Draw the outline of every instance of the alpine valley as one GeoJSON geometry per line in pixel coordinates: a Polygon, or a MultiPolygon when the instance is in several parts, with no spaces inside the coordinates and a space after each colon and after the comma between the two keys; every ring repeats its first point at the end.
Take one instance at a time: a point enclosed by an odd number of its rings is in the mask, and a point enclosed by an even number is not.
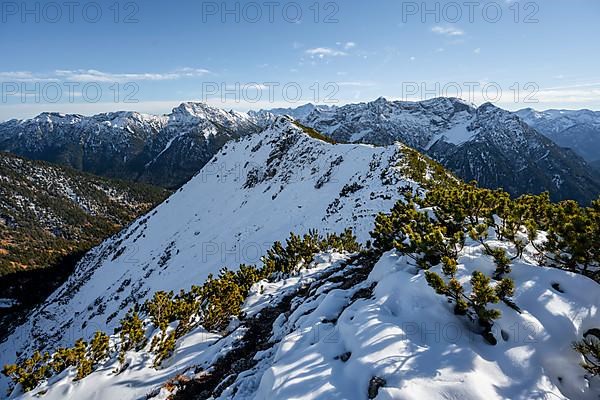
{"type": "Polygon", "coordinates": [[[0,290],[2,294],[0,313],[0,337],[4,338],[10,327],[23,318],[24,313],[41,302],[68,277],[84,253],[121,229],[137,217],[146,213],[168,196],[169,192],[163,189],[146,185],[102,178],[68,168],[37,161],[31,161],[6,153],[0,153],[0,290]]]}
{"type": "Polygon", "coordinates": [[[600,338],[600,208],[598,179],[583,159],[553,143],[515,115],[487,104],[476,108],[457,99],[436,99],[417,103],[378,101],[340,107],[307,106],[296,117],[293,110],[239,114],[188,102],[163,118],[119,113],[92,117],[44,115],[29,121],[10,121],[0,127],[2,148],[35,158],[53,159],[87,171],[179,188],[169,198],[87,253],[64,283],[0,344],[0,358],[6,365],[0,386],[13,399],[459,399],[599,399],[598,342],[600,338]],[[197,155],[184,172],[167,160],[182,160],[187,150],[197,155]],[[509,196],[548,190],[554,200],[570,198],[580,201],[551,202],[549,195],[509,196]],[[102,170],[108,159],[120,162],[118,170],[102,170]],[[479,179],[489,190],[459,180],[479,179]]]}

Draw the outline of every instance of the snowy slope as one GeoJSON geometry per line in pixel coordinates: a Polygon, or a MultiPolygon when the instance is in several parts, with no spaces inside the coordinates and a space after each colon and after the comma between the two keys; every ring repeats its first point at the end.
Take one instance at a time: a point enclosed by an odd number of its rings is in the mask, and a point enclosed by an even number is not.
{"type": "MultiPolygon", "coordinates": [[[[266,345],[250,355],[254,361],[244,368],[246,360],[239,360],[240,372],[234,377],[221,376],[217,399],[367,399],[479,399],[483,400],[520,399],[597,399],[600,394],[600,381],[587,381],[571,344],[587,330],[600,324],[600,291],[592,280],[560,270],[537,266],[529,254],[513,264],[510,276],[517,284],[514,301],[521,309],[520,313],[503,304],[496,305],[503,315],[494,323],[495,347],[484,341],[473,324],[454,315],[451,305],[427,285],[423,271],[415,267],[411,259],[392,251],[384,254],[371,265],[365,260],[344,254],[324,253],[297,276],[274,283],[261,282],[255,285],[243,308],[248,317],[260,319],[264,309],[284,303],[268,321],[266,345]],[[293,300],[285,300],[292,292],[293,300]]],[[[129,368],[118,374],[119,366],[115,359],[108,361],[97,371],[78,382],[73,382],[74,371],[67,371],[22,397],[15,394],[14,398],[35,399],[40,391],[47,400],[107,398],[134,399],[167,399],[176,381],[191,377],[200,378],[243,341],[251,323],[247,320],[227,336],[221,337],[198,328],[178,341],[175,353],[162,369],[153,369],[151,357],[144,351],[127,353],[129,368]]],[[[457,279],[467,282],[475,269],[491,275],[496,267],[490,257],[486,256],[480,243],[470,241],[460,254],[457,279]]],[[[487,244],[513,251],[512,246],[492,238],[487,244]]]]}
{"type": "MultiPolygon", "coordinates": [[[[551,398],[594,399],[600,392],[600,387],[589,390],[582,370],[578,369],[579,357],[571,350],[571,342],[579,339],[584,331],[600,324],[600,314],[595,306],[600,300],[596,282],[560,271],[536,267],[533,262],[517,262],[512,275],[519,285],[514,300],[522,309],[522,315],[503,304],[500,308],[503,315],[495,324],[495,336],[500,338],[497,346],[491,346],[475,333],[469,323],[456,318],[445,298],[435,294],[427,284],[422,271],[418,272],[409,259],[389,252],[380,259],[362,287],[375,283],[372,296],[352,302],[352,298],[361,285],[344,290],[335,289],[316,297],[309,305],[302,304],[283,320],[278,342],[273,347],[268,369],[258,372],[261,376],[256,394],[252,396],[239,395],[232,398],[279,399],[339,399],[366,398],[372,378],[377,377],[385,381],[376,399],[514,399],[551,398]],[[559,282],[564,294],[552,289],[552,284],[559,282]],[[344,353],[349,358],[346,362],[339,358],[344,353]]],[[[476,268],[491,273],[494,268],[492,261],[483,255],[481,247],[471,243],[463,252],[458,279],[465,282],[476,268]]]]}
{"type": "MultiPolygon", "coordinates": [[[[0,344],[0,360],[4,363],[15,361],[15,352],[31,353],[36,348],[51,350],[59,345],[69,345],[79,336],[89,337],[98,329],[111,332],[130,306],[149,297],[158,290],[180,290],[203,282],[210,273],[216,273],[223,265],[234,269],[241,263],[256,263],[274,241],[286,239],[290,232],[302,233],[316,227],[321,232],[332,231],[341,232],[347,227],[353,227],[359,240],[366,241],[375,213],[389,209],[399,197],[399,188],[405,184],[396,166],[401,156],[400,146],[376,147],[365,145],[333,145],[311,138],[285,117],[280,117],[267,131],[228,144],[188,183],[152,212],[86,255],[68,281],[59,289],[17,329],[8,340],[0,344]]],[[[3,379],[0,391],[4,390],[6,383],[3,379]]]]}

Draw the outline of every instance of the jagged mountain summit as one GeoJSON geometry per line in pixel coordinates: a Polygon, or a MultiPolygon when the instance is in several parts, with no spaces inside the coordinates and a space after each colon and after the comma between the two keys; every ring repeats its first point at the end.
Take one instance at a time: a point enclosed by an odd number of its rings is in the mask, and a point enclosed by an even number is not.
{"type": "Polygon", "coordinates": [[[311,137],[287,117],[280,117],[265,131],[227,144],[194,178],[148,215],[140,218],[120,233],[91,251],[80,261],[71,277],[4,342],[0,344],[0,359],[5,362],[13,361],[16,353],[29,353],[37,348],[49,349],[70,344],[74,330],[90,337],[96,329],[112,330],[134,302],[142,302],[158,290],[180,290],[195,282],[200,283],[226,265],[235,268],[241,263],[255,264],[274,241],[285,239],[290,232],[303,233],[315,228],[322,232],[339,232],[350,226],[361,241],[367,240],[372,221],[377,213],[389,209],[400,196],[400,187],[412,184],[403,178],[397,166],[404,146],[378,147],[357,144],[333,145],[311,137]]]}
{"type": "Polygon", "coordinates": [[[304,120],[309,115],[316,110],[323,111],[325,112],[334,110],[337,106],[317,105],[310,103],[294,108],[289,107],[287,108],[277,108],[266,110],[257,110],[259,111],[252,110],[247,113],[257,125],[264,127],[269,126],[278,116],[285,115],[290,116],[299,121],[304,120]]]}
{"type": "MultiPolygon", "coordinates": [[[[0,360],[10,362],[18,350],[29,356],[35,351],[73,345],[74,336],[89,340],[97,329],[105,331],[103,353],[83,371],[54,354],[56,372],[41,376],[24,394],[19,383],[9,398],[59,400],[104,398],[133,399],[390,399],[457,398],[473,400],[529,399],[538,397],[596,399],[600,392],[597,377],[590,377],[580,365],[582,358],[571,346],[600,325],[598,283],[581,274],[540,265],[538,249],[546,233],[529,235],[522,226],[511,227],[496,217],[478,218],[483,205],[468,198],[478,189],[461,184],[438,165],[403,145],[334,144],[319,139],[315,132],[286,117],[279,117],[263,132],[229,143],[191,180],[156,209],[89,253],[77,268],[75,274],[0,347],[0,360]],[[286,238],[290,231],[303,234],[316,227],[323,232],[339,232],[351,226],[361,243],[372,237],[372,245],[359,252],[357,247],[306,246],[296,237],[284,250],[272,242],[286,238]],[[417,208],[411,199],[434,192],[445,212],[433,207],[417,208]],[[142,321],[126,311],[135,303],[152,298],[142,321]],[[236,268],[239,263],[262,265],[275,270],[262,277],[257,270],[236,268]],[[175,298],[167,293],[152,297],[154,292],[188,290],[192,284],[207,285],[175,298]],[[190,293],[200,296],[197,315],[186,313],[190,293]],[[448,277],[450,290],[431,285],[431,275],[448,277]],[[450,296],[457,292],[468,309],[461,311],[450,296]],[[502,266],[502,274],[515,280],[512,288],[504,278],[492,278],[502,266]],[[212,278],[224,264],[232,268],[212,278]],[[121,331],[110,334],[124,316],[121,331]],[[247,292],[240,296],[236,289],[247,284],[247,292]],[[291,269],[276,269],[291,260],[291,269]],[[229,309],[241,303],[239,313],[229,309]],[[224,314],[228,319],[209,319],[224,314]],[[435,250],[423,245],[437,243],[435,250]]],[[[85,347],[78,345],[76,357],[86,360],[85,347]]]]}
{"type": "MultiPolygon", "coordinates": [[[[310,113],[302,112],[300,122],[341,142],[387,145],[399,141],[427,154],[437,160],[464,180],[476,180],[483,186],[493,188],[503,188],[513,195],[549,191],[553,200],[574,199],[587,204],[600,193],[600,175],[574,153],[557,145],[526,124],[515,114],[489,104],[476,107],[459,99],[451,98],[439,98],[418,102],[390,101],[380,98],[372,102],[346,105],[339,107],[313,107],[310,113]]],[[[269,110],[258,114],[268,121],[269,110]]],[[[259,124],[262,118],[255,117],[259,124]]],[[[281,112],[273,109],[273,113],[281,112]]]]}
{"type": "Polygon", "coordinates": [[[600,193],[600,173],[571,151],[560,146],[571,147],[590,159],[594,157],[596,120],[588,112],[578,116],[580,123],[574,124],[573,117],[559,119],[547,117],[534,119],[545,123],[540,128],[543,132],[553,129],[563,133],[548,134],[549,140],[521,120],[517,115],[523,115],[528,122],[527,113],[514,114],[489,104],[476,107],[459,99],[440,98],[417,102],[390,101],[380,98],[372,102],[337,106],[306,105],[295,108],[276,109],[245,114],[217,109],[201,103],[184,103],[165,116],[153,116],[130,112],[102,114],[90,117],[46,113],[30,120],[20,121],[14,120],[0,124],[0,149],[30,158],[51,161],[96,174],[149,183],[169,188],[177,188],[191,177],[229,140],[255,133],[273,123],[277,115],[288,115],[339,142],[387,145],[399,141],[431,156],[466,180],[476,180],[486,187],[501,187],[515,195],[549,191],[554,200],[574,199],[587,204],[600,193]],[[565,132],[570,132],[568,141],[562,141],[565,132]]]}
{"type": "Polygon", "coordinates": [[[528,108],[516,112],[525,122],[554,141],[560,146],[570,148],[591,164],[600,162],[600,112],[585,110],[554,110],[538,111],[528,108]]]}
{"type": "Polygon", "coordinates": [[[0,151],[6,151],[32,159],[49,161],[98,175],[148,183],[172,189],[177,188],[191,178],[227,141],[259,131],[246,114],[217,109],[202,103],[183,103],[167,115],[159,116],[142,114],[135,112],[120,112],[100,114],[88,117],[80,115],[67,115],[55,113],[44,113],[30,120],[12,120],[0,124],[0,151]]]}

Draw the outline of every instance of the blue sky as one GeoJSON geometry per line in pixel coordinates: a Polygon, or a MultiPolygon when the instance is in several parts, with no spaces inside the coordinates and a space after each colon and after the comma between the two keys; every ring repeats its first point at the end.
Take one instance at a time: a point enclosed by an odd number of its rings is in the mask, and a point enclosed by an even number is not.
{"type": "Polygon", "coordinates": [[[182,101],[203,100],[220,107],[242,110],[300,105],[306,102],[337,103],[368,101],[383,96],[392,99],[416,100],[443,95],[456,95],[478,104],[489,101],[509,109],[585,108],[600,109],[600,4],[597,0],[465,1],[281,1],[115,1],[3,2],[0,17],[0,78],[1,86],[0,119],[31,117],[44,110],[87,114],[125,109],[156,113],[167,112],[182,101]]]}

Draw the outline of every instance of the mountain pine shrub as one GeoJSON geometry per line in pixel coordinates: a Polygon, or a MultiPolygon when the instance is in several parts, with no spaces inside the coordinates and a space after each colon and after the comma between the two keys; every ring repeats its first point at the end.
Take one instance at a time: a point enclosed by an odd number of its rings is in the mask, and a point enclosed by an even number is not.
{"type": "Polygon", "coordinates": [[[125,360],[125,355],[127,351],[132,350],[140,351],[145,345],[147,341],[145,334],[145,331],[142,320],[139,315],[138,311],[134,308],[134,309],[129,310],[125,317],[121,320],[121,324],[119,329],[119,333],[121,341],[119,356],[119,361],[123,364],[125,360]]]}
{"type": "Polygon", "coordinates": [[[29,391],[33,389],[42,381],[48,378],[52,375],[51,369],[48,363],[50,359],[49,353],[41,353],[37,350],[31,357],[18,364],[6,365],[2,372],[16,383],[20,383],[24,391],[29,391]]]}
{"type": "Polygon", "coordinates": [[[580,353],[583,358],[582,367],[593,376],[600,376],[600,329],[591,329],[584,334],[584,339],[573,344],[575,350],[580,353]]]}

